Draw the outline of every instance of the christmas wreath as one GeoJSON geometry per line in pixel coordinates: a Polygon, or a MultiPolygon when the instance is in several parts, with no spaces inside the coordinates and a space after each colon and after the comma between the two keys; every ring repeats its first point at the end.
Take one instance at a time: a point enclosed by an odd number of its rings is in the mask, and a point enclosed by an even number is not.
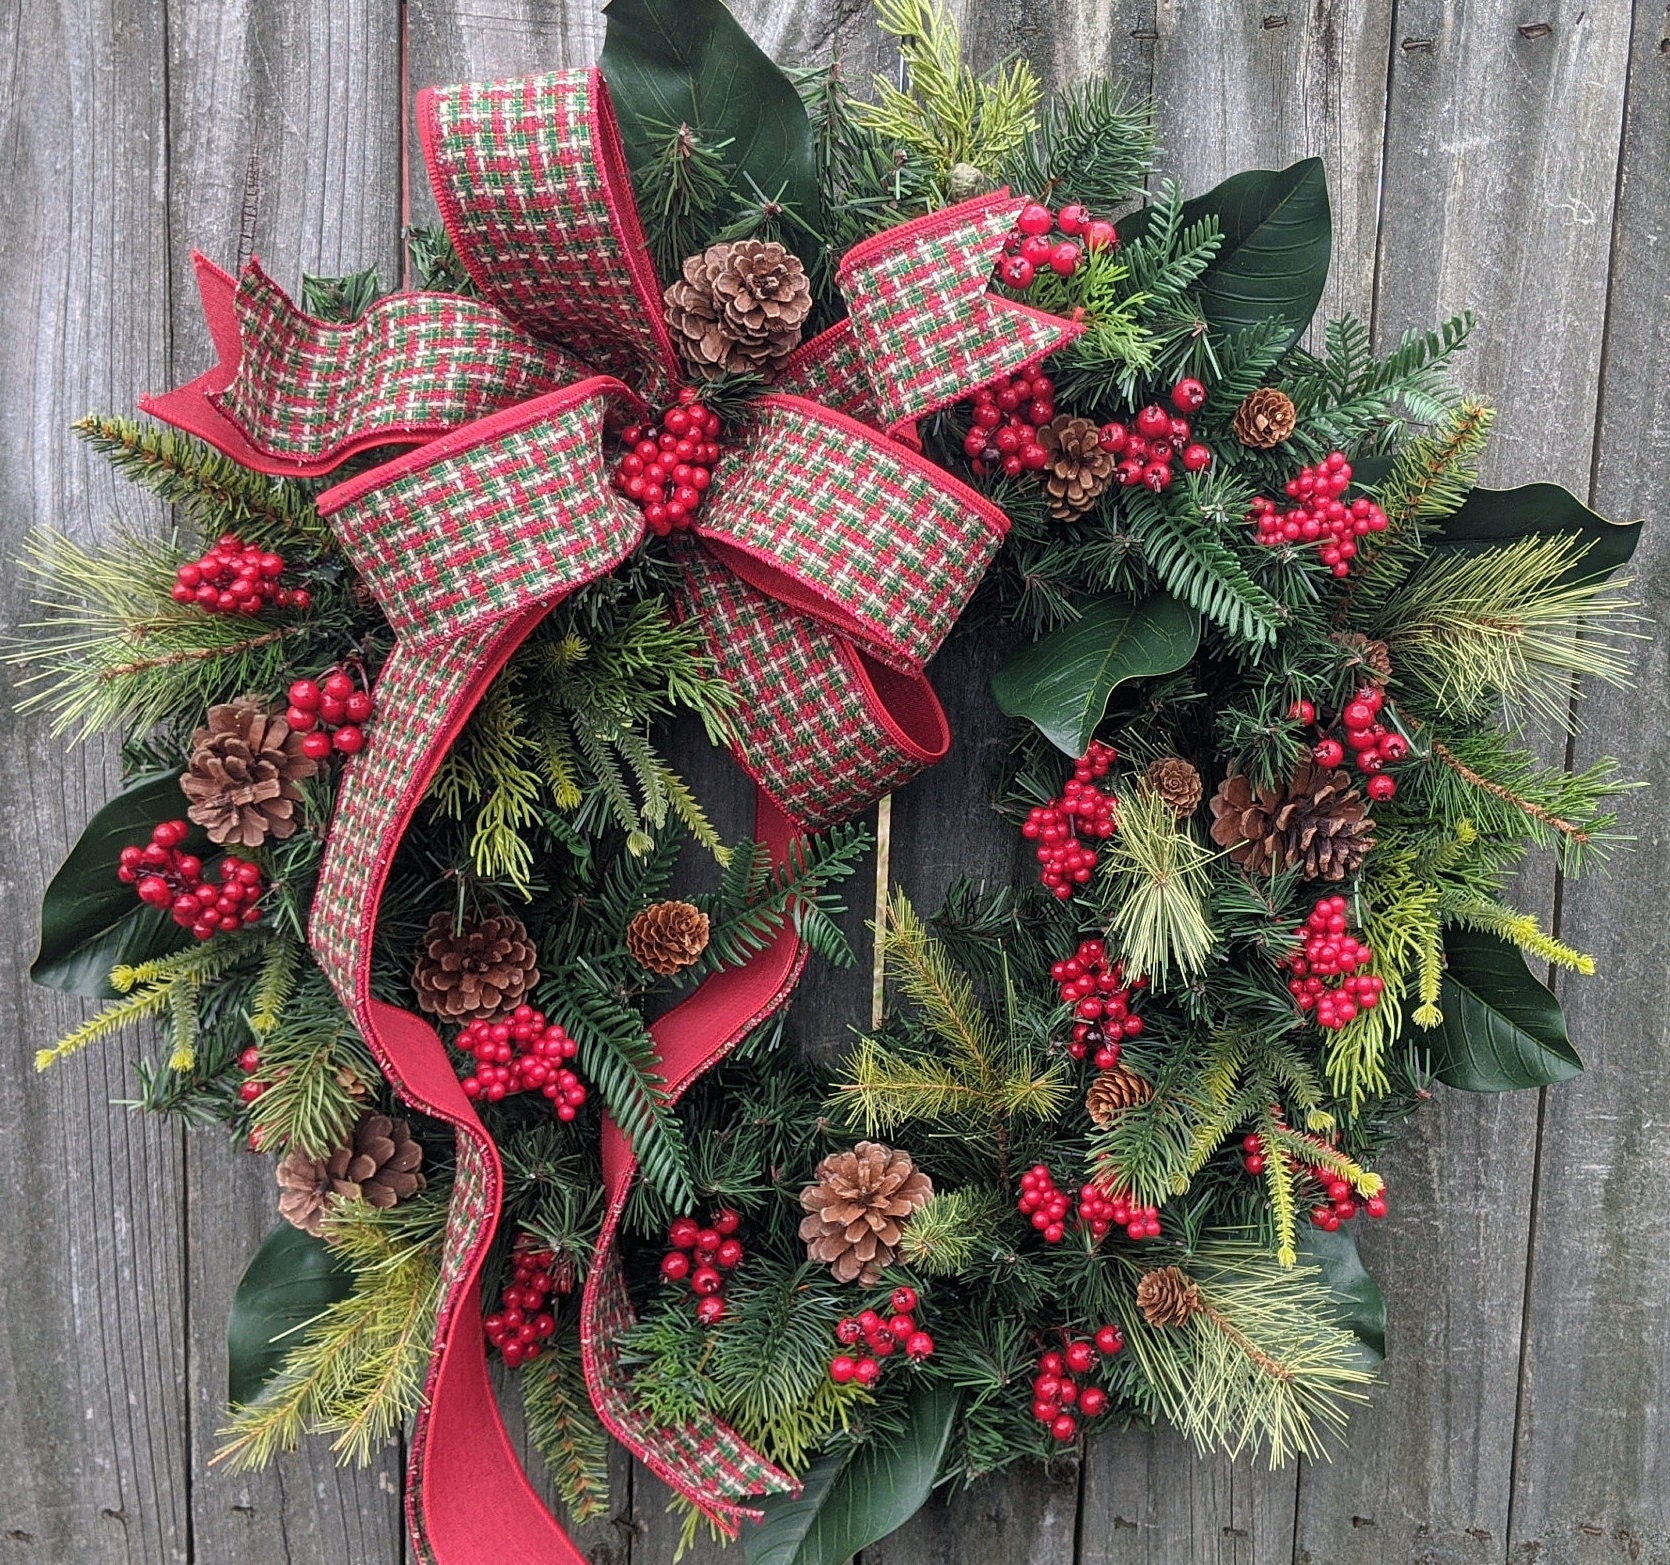
{"type": "Polygon", "coordinates": [[[276,1165],[278,1225],[248,1265],[231,1314],[226,1456],[259,1463],[314,1430],[360,1460],[414,1419],[407,1513],[421,1556],[439,1563],[580,1557],[521,1474],[488,1371],[499,1360],[573,1516],[604,1509],[611,1435],[757,1561],[840,1561],[899,1524],[939,1485],[1070,1452],[1100,1426],[1164,1417],[1202,1446],[1285,1459],[1322,1450],[1374,1376],[1384,1313],[1350,1233],[1387,1209],[1374,1158],[1434,1083],[1488,1092],[1559,1081],[1581,1069],[1554,997],[1527,965],[1593,966],[1503,898],[1533,848],[1575,875],[1607,850],[1616,770],[1543,765],[1521,728],[1569,718],[1576,675],[1622,680],[1629,605],[1609,581],[1636,539],[1549,484],[1492,492],[1474,482],[1492,415],[1449,383],[1467,317],[1376,354],[1357,320],[1311,326],[1330,260],[1329,204],[1320,162],[1240,175],[1197,198],[1152,179],[1148,116],[1104,81],[1045,97],[1025,65],[973,73],[938,0],[878,0],[906,70],[863,102],[830,69],[786,77],[712,0],[611,0],[602,68],[425,91],[418,128],[444,226],[408,233],[418,290],[385,292],[373,273],[303,281],[300,308],[251,260],[236,277],[197,261],[217,366],[141,406],[158,422],[89,416],[78,432],[180,515],[181,534],[35,546],[46,617],[16,654],[64,732],[120,735],[128,784],[93,819],[46,893],[36,981],[110,1003],[37,1058],[41,1066],[152,1017],[169,1047],[136,1066],[143,1109],[222,1127],[276,1165]],[[923,667],[950,634],[1009,638],[992,696],[1015,725],[993,802],[1037,853],[1026,885],[958,881],[931,915],[894,890],[877,922],[887,1013],[829,1063],[801,1057],[782,1012],[807,956],[851,963],[836,893],[869,849],[856,816],[946,753],[952,737],[923,667]],[[665,749],[677,717],[732,751],[758,788],[754,839],[725,843],[665,749]]]}

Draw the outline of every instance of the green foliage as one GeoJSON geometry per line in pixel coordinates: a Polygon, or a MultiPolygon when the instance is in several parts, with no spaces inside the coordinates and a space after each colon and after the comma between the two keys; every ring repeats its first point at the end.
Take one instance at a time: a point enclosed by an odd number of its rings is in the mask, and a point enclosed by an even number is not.
{"type": "Polygon", "coordinates": [[[264,1466],[308,1432],[334,1434],[333,1448],[343,1460],[364,1465],[416,1410],[428,1367],[440,1287],[439,1257],[446,1210],[444,1198],[434,1193],[383,1211],[358,1202],[338,1202],[326,1219],[326,1236],[338,1260],[352,1271],[352,1291],[326,1306],[285,1354],[282,1366],[254,1400],[233,1409],[217,1458],[239,1468],[264,1466]]]}
{"type": "Polygon", "coordinates": [[[375,267],[338,277],[323,277],[303,274],[301,290],[301,303],[304,310],[323,320],[340,323],[354,322],[366,313],[384,293],[378,272],[375,267]]]}
{"type": "Polygon", "coordinates": [[[228,1322],[228,1403],[233,1406],[253,1402],[279,1369],[289,1349],[291,1336],[309,1325],[329,1305],[342,1299],[353,1285],[350,1274],[323,1240],[282,1221],[273,1228],[245,1270],[234,1296],[228,1322]]]}
{"type": "Polygon", "coordinates": [[[421,290],[475,295],[477,291],[443,225],[413,225],[407,228],[405,236],[416,284],[421,290]]]}
{"type": "Polygon", "coordinates": [[[1187,822],[1181,822],[1161,797],[1146,786],[1134,784],[1120,790],[1119,829],[1101,849],[1103,876],[1098,891],[1105,908],[1109,935],[1116,938],[1134,973],[1146,975],[1160,992],[1203,971],[1215,941],[1207,906],[1209,887],[1207,868],[1215,855],[1199,843],[1187,822]]]}
{"type": "Polygon", "coordinates": [[[876,101],[852,106],[852,116],[858,125],[903,148],[944,182],[960,164],[989,176],[1039,128],[1036,111],[1041,95],[1040,83],[1028,63],[1016,60],[983,77],[962,62],[960,30],[946,0],[875,0],[876,17],[883,32],[898,40],[907,85],[903,90],[879,75],[871,81],[876,101]]]}
{"type": "Polygon", "coordinates": [[[730,140],[707,144],[687,122],[676,125],[646,125],[646,131],[655,137],[653,159],[644,182],[653,199],[640,205],[656,265],[662,276],[677,276],[686,257],[700,254],[723,225],[719,216],[730,199],[729,172],[723,157],[732,144],[730,140]]]}
{"type": "Polygon", "coordinates": [[[365,1109],[367,1087],[377,1079],[377,1068],[347,1013],[340,1007],[322,973],[311,966],[273,1028],[258,1036],[265,1090],[251,1108],[251,1123],[264,1150],[281,1153],[295,1147],[314,1157],[325,1157],[344,1143],[365,1109]]]}
{"type": "Polygon", "coordinates": [[[610,1507],[608,1439],[594,1409],[584,1381],[577,1333],[571,1333],[522,1370],[519,1380],[529,1440],[542,1457],[573,1520],[578,1524],[607,1515],[610,1507]]]}
{"type": "Polygon", "coordinates": [[[1047,100],[1038,125],[994,172],[998,183],[1057,206],[1073,200],[1107,216],[1141,195],[1152,168],[1157,143],[1151,104],[1134,101],[1123,88],[1101,77],[1060,88],[1047,100]]]}

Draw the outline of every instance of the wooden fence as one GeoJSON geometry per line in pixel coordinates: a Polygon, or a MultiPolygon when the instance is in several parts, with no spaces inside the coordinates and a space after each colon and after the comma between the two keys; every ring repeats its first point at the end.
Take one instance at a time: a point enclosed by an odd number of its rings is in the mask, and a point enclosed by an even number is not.
{"type": "MultiPolygon", "coordinates": [[[[1670,845],[1656,786],[1670,781],[1664,650],[1643,640],[1634,692],[1593,694],[1571,760],[1618,752],[1647,783],[1625,812],[1639,843],[1610,880],[1527,880],[1524,898],[1602,959],[1603,977],[1565,988],[1586,1075],[1556,1090],[1481,1099],[1441,1090],[1389,1162],[1394,1213],[1363,1244],[1392,1311],[1386,1380],[1337,1460],[1273,1473],[1196,1458],[1172,1436],[1104,1437],[1083,1469],[1019,1472],[927,1511],[863,1565],[1111,1565],[1670,1561],[1670,1075],[1665,901],[1670,845]]],[[[982,63],[1019,50],[1056,81],[1111,70],[1155,97],[1167,171],[1197,190],[1238,169],[1326,158],[1337,228],[1325,310],[1365,315],[1381,344],[1469,305],[1483,320],[1465,378],[1502,410],[1486,481],[1558,479],[1612,517],[1656,516],[1670,473],[1670,20],[1661,1],[1434,0],[960,0],[965,29],[982,63]]],[[[85,536],[162,517],[68,435],[70,419],[181,381],[210,362],[189,265],[194,245],[226,263],[255,250],[283,282],[375,264],[398,275],[402,218],[430,210],[410,114],[420,84],[588,63],[603,25],[587,0],[9,0],[0,5],[0,547],[7,558],[36,523],[85,536]]],[[[40,886],[112,781],[107,753],[62,753],[41,723],[4,717],[1,880],[8,922],[0,1022],[0,1564],[392,1565],[403,1558],[398,1449],[363,1471],[339,1471],[321,1443],[253,1477],[210,1467],[224,1377],[223,1324],[240,1267],[271,1221],[270,1170],[211,1133],[192,1137],[114,1105],[134,1088],[122,1049],[96,1051],[37,1078],[28,1059],[78,1013],[26,980],[40,886]]],[[[959,738],[954,758],[894,803],[892,874],[925,899],[972,862],[1000,876],[1014,869],[1016,841],[981,822],[998,745],[979,648],[950,651],[936,672],[959,738]]],[[[767,48],[791,63],[839,55],[856,78],[891,65],[862,0],[737,0],[740,15],[767,48]]],[[[670,1562],[677,1534],[656,1485],[621,1465],[612,1519],[585,1532],[594,1561],[670,1562]]],[[[828,1047],[868,1013],[867,976],[814,980],[794,1012],[801,1038],[828,1047]]],[[[1638,555],[1640,594],[1655,612],[1670,598],[1670,544],[1659,523],[1638,555]]],[[[721,764],[700,772],[740,833],[743,803],[721,764]]],[[[28,619],[24,584],[0,570],[8,623],[28,619]]]]}

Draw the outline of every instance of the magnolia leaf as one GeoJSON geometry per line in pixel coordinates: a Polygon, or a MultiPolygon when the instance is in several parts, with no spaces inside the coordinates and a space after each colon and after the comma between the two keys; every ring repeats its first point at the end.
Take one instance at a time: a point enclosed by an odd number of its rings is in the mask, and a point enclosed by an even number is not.
{"type": "MultiPolygon", "coordinates": [[[[1223,243],[1193,289],[1203,315],[1211,326],[1230,336],[1277,317],[1287,324],[1289,347],[1305,332],[1321,298],[1331,257],[1331,214],[1324,167],[1320,158],[1309,158],[1277,171],[1254,170],[1240,173],[1183,205],[1182,215],[1185,226],[1214,215],[1219,222],[1223,243]]],[[[1152,208],[1144,208],[1119,224],[1122,243],[1141,237],[1152,221],[1152,208]]]]}
{"type": "Polygon", "coordinates": [[[259,1396],[301,1336],[300,1329],[331,1304],[347,1296],[352,1286],[352,1273],[340,1263],[324,1241],[282,1220],[270,1233],[248,1265],[236,1291],[228,1321],[228,1401],[233,1407],[250,1403],[259,1396]]]}
{"type": "Polygon", "coordinates": [[[1337,1323],[1357,1336],[1369,1363],[1377,1363],[1385,1357],[1386,1306],[1381,1290],[1360,1259],[1354,1236],[1345,1227],[1329,1232],[1309,1225],[1297,1243],[1299,1265],[1317,1266],[1338,1307],[1337,1323]]]}
{"type": "Polygon", "coordinates": [[[1569,1040],[1563,1013],[1555,995],[1534,977],[1517,947],[1487,933],[1451,928],[1443,936],[1446,961],[1439,1002],[1444,1020],[1424,1038],[1436,1078],[1449,1086],[1472,1091],[1500,1091],[1539,1086],[1570,1079],[1580,1073],[1583,1064],[1569,1040]]]}
{"type": "Polygon", "coordinates": [[[747,1565],[844,1565],[853,1555],[902,1526],[927,1500],[954,1426],[960,1398],[957,1389],[924,1381],[912,1391],[907,1409],[908,1425],[897,1437],[879,1437],[863,1445],[844,1466],[840,1458],[820,1457],[806,1475],[800,1496],[773,1496],[763,1501],[764,1521],[744,1532],[747,1565]]]}
{"type": "Polygon", "coordinates": [[[1164,675],[1187,665],[1198,647],[1201,619],[1194,610],[1166,593],[1157,593],[1138,603],[1113,595],[1093,597],[1082,604],[1080,618],[1016,652],[993,679],[994,698],[1005,715],[1029,718],[1052,744],[1073,758],[1085,754],[1114,689],[1126,680],[1164,675]]]}
{"type": "Polygon", "coordinates": [[[1589,545],[1587,553],[1573,566],[1573,579],[1590,580],[1609,574],[1630,560],[1638,541],[1643,522],[1611,522],[1598,515],[1562,486],[1542,482],[1503,491],[1476,487],[1456,511],[1436,525],[1435,547],[1474,551],[1505,545],[1527,537],[1568,536],[1579,538],[1589,545]]]}
{"type": "MultiPolygon", "coordinates": [[[[191,945],[191,933],[173,922],[166,912],[137,902],[134,887],[115,878],[121,848],[149,843],[153,827],[166,820],[184,818],[186,802],[180,790],[178,770],[136,779],[95,814],[46,889],[41,911],[39,951],[30,971],[34,983],[92,998],[115,998],[108,976],[116,965],[137,965],[191,945]]],[[[205,835],[194,828],[185,847],[201,856],[214,853],[205,835]]]]}
{"type": "Polygon", "coordinates": [[[711,147],[729,141],[722,154],[744,186],[750,177],[764,198],[784,203],[812,232],[820,229],[821,216],[810,123],[799,93],[778,66],[755,44],[720,0],[608,0],[601,67],[613,98],[627,157],[635,179],[641,181],[662,149],[669,131],[687,123],[711,147]]]}

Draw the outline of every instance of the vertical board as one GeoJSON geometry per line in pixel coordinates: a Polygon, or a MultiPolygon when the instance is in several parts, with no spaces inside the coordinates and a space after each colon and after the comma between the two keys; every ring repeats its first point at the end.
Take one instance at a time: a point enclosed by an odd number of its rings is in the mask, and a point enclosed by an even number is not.
{"type": "MultiPolygon", "coordinates": [[[[169,7],[170,173],[175,383],[197,375],[213,361],[190,264],[192,248],[231,268],[254,252],[284,288],[296,293],[304,272],[331,276],[375,265],[388,283],[399,278],[400,40],[397,11],[374,0],[299,0],[279,5],[213,0],[173,0],[169,7]]],[[[222,1138],[201,1135],[187,1141],[193,1540],[201,1559],[232,1559],[283,1539],[289,1565],[352,1560],[392,1565],[402,1554],[401,1450],[391,1445],[366,1470],[340,1468],[325,1439],[311,1439],[268,1471],[241,1472],[210,1464],[224,1423],[226,1318],[243,1266],[277,1219],[272,1158],[252,1158],[222,1138]]]]}
{"type": "Polygon", "coordinates": [[[1630,574],[1654,635],[1637,646],[1634,690],[1588,689],[1579,710],[1584,730],[1573,749],[1577,767],[1612,752],[1650,786],[1626,802],[1622,829],[1636,837],[1608,875],[1584,878],[1564,886],[1559,917],[1565,937],[1600,956],[1601,977],[1561,983],[1573,1037],[1588,1066],[1583,1077],[1549,1094],[1542,1120],[1507,1557],[1549,1565],[1670,1559],[1670,1455],[1665,1424],[1669,1395],[1670,1218],[1644,1176],[1670,1156],[1670,1079],[1666,1073],[1667,950],[1654,889],[1664,886],[1670,845],[1655,803],[1670,768],[1670,674],[1662,628],[1670,611],[1670,551],[1661,504],[1670,478],[1670,383],[1663,371],[1670,342],[1665,305],[1670,293],[1670,166],[1664,154],[1670,115],[1670,19],[1661,3],[1636,8],[1603,356],[1593,501],[1611,516],[1650,518],[1630,574]]]}
{"type": "MultiPolygon", "coordinates": [[[[181,1132],[134,1116],[115,1102],[134,1090],[127,1059],[151,1042],[128,1033],[36,1076],[30,1057],[93,1008],[31,987],[26,970],[35,942],[35,910],[46,879],[115,781],[106,746],[65,750],[41,717],[18,718],[8,701],[0,718],[7,811],[0,832],[0,875],[11,922],[0,1022],[8,1046],[0,1083],[0,1255],[0,1408],[0,1558],[6,1561],[183,1562],[190,1551],[184,1341],[185,1300],[181,1132]]],[[[8,211],[0,236],[6,290],[0,304],[0,390],[7,416],[0,430],[0,543],[5,627],[11,632],[32,619],[29,583],[12,565],[31,527],[55,526],[85,543],[117,524],[154,533],[165,518],[80,448],[67,426],[93,405],[123,407],[166,375],[168,340],[164,29],[154,7],[93,0],[85,4],[0,10],[0,143],[7,161],[8,211]]]]}
{"type": "MultiPolygon", "coordinates": [[[[1498,6],[1408,1],[1396,13],[1375,318],[1380,346],[1468,306],[1482,321],[1473,349],[1460,364],[1461,381],[1501,409],[1484,479],[1498,484],[1542,476],[1587,489],[1628,31],[1625,8],[1554,4],[1519,17],[1498,6]]],[[[1365,1257],[1386,1286],[1392,1353],[1383,1390],[1352,1430],[1356,1448],[1376,1457],[1308,1468],[1301,1486],[1298,1559],[1328,1565],[1421,1558],[1437,1562],[1502,1560],[1506,1548],[1532,1182],[1539,1131],[1536,1093],[1482,1099],[1438,1089],[1439,1099],[1387,1161],[1394,1217],[1365,1244],[1365,1257]]],[[[1553,907],[1545,868],[1523,880],[1517,898],[1547,919],[1553,907]]]]}

